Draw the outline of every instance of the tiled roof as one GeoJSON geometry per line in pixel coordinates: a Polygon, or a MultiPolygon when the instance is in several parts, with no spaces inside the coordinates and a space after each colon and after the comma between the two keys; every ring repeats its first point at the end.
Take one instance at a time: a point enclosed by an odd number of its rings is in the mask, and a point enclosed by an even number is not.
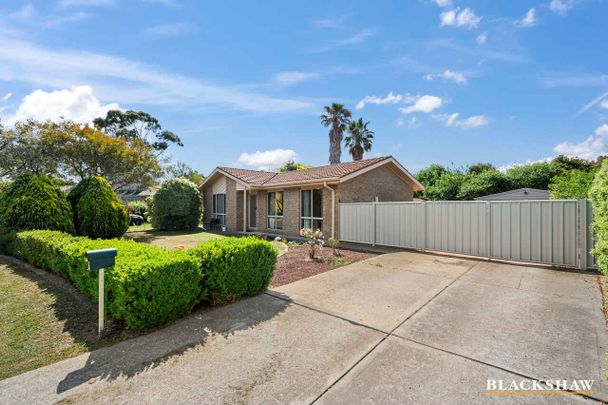
{"type": "Polygon", "coordinates": [[[253,185],[262,185],[273,177],[277,175],[277,173],[264,171],[252,170],[235,168],[225,167],[220,167],[218,168],[229,174],[241,180],[246,183],[253,185]]]}
{"type": "Polygon", "coordinates": [[[339,178],[343,177],[382,161],[391,158],[388,156],[350,162],[322,166],[280,173],[224,167],[218,168],[248,184],[255,185],[268,185],[297,183],[309,181],[339,178]]]}

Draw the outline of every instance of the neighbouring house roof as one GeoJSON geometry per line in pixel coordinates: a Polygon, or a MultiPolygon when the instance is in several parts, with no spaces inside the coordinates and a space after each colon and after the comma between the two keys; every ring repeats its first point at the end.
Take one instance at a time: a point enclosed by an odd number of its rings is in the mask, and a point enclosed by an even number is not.
{"type": "Polygon", "coordinates": [[[424,189],[422,185],[398,162],[391,156],[385,156],[357,161],[328,165],[281,173],[225,167],[217,167],[209,176],[205,181],[203,185],[212,179],[216,173],[220,173],[232,178],[247,186],[262,187],[287,186],[308,183],[331,182],[343,182],[378,167],[388,164],[411,184],[414,191],[420,191],[424,189]]]}
{"type": "Polygon", "coordinates": [[[484,201],[498,201],[521,200],[550,200],[551,197],[549,192],[547,190],[543,190],[530,188],[521,188],[519,189],[511,190],[504,192],[493,194],[488,195],[475,198],[475,200],[484,201]]]}

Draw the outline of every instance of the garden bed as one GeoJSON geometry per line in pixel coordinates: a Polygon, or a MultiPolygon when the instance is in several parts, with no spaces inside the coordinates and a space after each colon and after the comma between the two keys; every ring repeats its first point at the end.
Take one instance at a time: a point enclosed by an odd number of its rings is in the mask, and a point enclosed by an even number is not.
{"type": "Polygon", "coordinates": [[[333,255],[331,248],[325,247],[318,249],[317,254],[318,259],[314,261],[308,260],[308,246],[295,246],[291,245],[289,250],[278,258],[273,278],[269,287],[276,287],[332,270],[342,266],[377,256],[375,253],[367,253],[349,250],[340,249],[341,255],[337,257],[333,255]]]}

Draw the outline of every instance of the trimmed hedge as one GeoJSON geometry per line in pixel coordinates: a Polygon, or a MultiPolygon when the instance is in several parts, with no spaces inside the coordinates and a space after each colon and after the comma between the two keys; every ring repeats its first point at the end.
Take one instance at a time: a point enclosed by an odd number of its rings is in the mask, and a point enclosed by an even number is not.
{"type": "Polygon", "coordinates": [[[117,248],[116,267],[106,270],[106,298],[108,314],[115,319],[124,321],[130,329],[143,329],[161,325],[190,313],[195,304],[205,297],[201,295],[201,270],[199,262],[195,257],[183,251],[169,251],[146,244],[123,240],[93,240],[83,237],[78,237],[55,231],[26,231],[17,233],[12,243],[3,245],[9,247],[10,253],[25,260],[31,264],[51,271],[69,280],[82,292],[94,301],[98,299],[98,271],[89,271],[85,252],[89,250],[113,247],[117,248]]]}
{"type": "Polygon", "coordinates": [[[207,294],[212,305],[219,305],[233,302],[244,296],[251,296],[266,289],[271,281],[277,257],[277,252],[269,242],[255,237],[213,239],[190,250],[190,253],[198,258],[201,264],[202,282],[201,287],[207,294]]]}
{"type": "Polygon", "coordinates": [[[91,238],[100,238],[105,239],[117,237],[121,237],[127,230],[129,226],[129,216],[125,208],[114,192],[111,186],[103,177],[95,176],[81,181],[68,195],[68,199],[71,204],[74,215],[74,223],[77,235],[87,236],[91,238]]]}
{"type": "Polygon", "coordinates": [[[151,220],[152,226],[157,229],[167,230],[172,229],[192,229],[198,227],[201,217],[201,206],[202,206],[200,194],[195,184],[186,179],[180,178],[176,178],[164,182],[152,198],[152,203],[150,208],[151,220]]]}
{"type": "Polygon", "coordinates": [[[0,194],[0,228],[7,230],[51,229],[72,233],[74,229],[72,214],[72,210],[64,194],[53,182],[49,177],[34,175],[21,175],[0,194]]]}
{"type": "Polygon", "coordinates": [[[604,275],[608,275],[608,159],[605,159],[602,164],[594,179],[591,187],[589,191],[589,196],[592,202],[594,219],[593,224],[593,228],[595,236],[595,246],[592,252],[596,257],[598,267],[604,275]]]}

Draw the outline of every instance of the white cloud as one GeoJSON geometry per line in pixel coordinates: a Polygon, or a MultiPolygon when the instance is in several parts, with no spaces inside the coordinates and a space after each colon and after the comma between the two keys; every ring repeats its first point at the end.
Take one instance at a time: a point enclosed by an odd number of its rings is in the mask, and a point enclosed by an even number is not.
{"type": "Polygon", "coordinates": [[[82,6],[106,6],[114,4],[114,0],[59,0],[57,4],[61,7],[82,6]]]}
{"type": "Polygon", "coordinates": [[[397,122],[397,127],[402,127],[406,125],[409,127],[407,128],[413,128],[417,126],[418,122],[418,121],[417,117],[412,117],[408,120],[407,121],[402,118],[400,118],[397,122]]]}
{"type": "Polygon", "coordinates": [[[293,71],[288,71],[284,72],[280,72],[275,75],[275,81],[279,86],[283,87],[287,87],[291,86],[310,80],[312,80],[319,77],[319,74],[311,72],[293,71]]]}
{"type": "Polygon", "coordinates": [[[459,119],[461,114],[457,113],[447,114],[437,115],[433,117],[435,118],[444,121],[447,127],[473,128],[474,127],[484,126],[488,124],[487,118],[483,115],[471,116],[465,119],[459,119]]]}
{"type": "Polygon", "coordinates": [[[324,52],[336,48],[348,46],[358,45],[364,43],[368,38],[372,37],[375,33],[375,31],[371,29],[365,29],[354,34],[348,37],[334,40],[331,41],[326,44],[315,49],[312,50],[315,52],[324,52]]]}
{"type": "Polygon", "coordinates": [[[482,45],[486,44],[487,40],[487,33],[485,32],[481,32],[476,38],[476,40],[477,44],[482,45]]]}
{"type": "Polygon", "coordinates": [[[42,47],[27,41],[15,40],[0,36],[0,80],[11,82],[23,82],[55,89],[69,88],[76,83],[86,83],[95,88],[96,95],[103,99],[113,100],[121,104],[163,105],[184,106],[191,110],[212,105],[225,108],[266,113],[270,112],[312,110],[311,102],[294,99],[277,98],[233,86],[214,83],[187,76],[166,72],[140,62],[110,55],[83,51],[55,50],[42,47]]]}
{"type": "Polygon", "coordinates": [[[549,5],[549,9],[553,12],[560,15],[565,16],[573,6],[574,5],[572,0],[551,0],[551,1],[549,5]]]}
{"type": "Polygon", "coordinates": [[[574,117],[577,117],[584,113],[591,108],[600,103],[603,103],[605,98],[608,97],[608,91],[606,91],[586,104],[578,110],[574,117]]]}
{"type": "Polygon", "coordinates": [[[515,25],[522,27],[531,27],[535,26],[537,22],[536,13],[535,8],[530,8],[532,9],[529,9],[525,16],[520,20],[515,21],[515,25]]]}
{"type": "Polygon", "coordinates": [[[28,18],[32,16],[35,12],[35,11],[34,7],[32,3],[28,3],[16,11],[9,14],[10,19],[11,18],[20,19],[28,18]]]}
{"type": "Polygon", "coordinates": [[[572,157],[578,157],[586,159],[593,160],[602,155],[608,154],[608,124],[604,124],[596,129],[593,135],[590,136],[580,143],[562,142],[554,147],[554,153],[561,154],[572,157]]]}
{"type": "Polygon", "coordinates": [[[434,96],[429,95],[425,95],[420,97],[411,105],[407,107],[403,107],[399,109],[402,113],[407,114],[418,112],[429,113],[436,109],[441,107],[443,103],[442,98],[434,96]]]}
{"type": "Polygon", "coordinates": [[[466,8],[460,11],[459,7],[455,9],[445,11],[440,14],[440,26],[449,26],[464,27],[468,29],[472,29],[478,27],[479,23],[480,23],[482,18],[476,15],[470,8],[466,8]]]}
{"type": "Polygon", "coordinates": [[[355,108],[358,110],[362,109],[368,104],[384,105],[387,104],[397,104],[403,102],[412,102],[416,100],[416,98],[406,95],[397,94],[390,92],[386,97],[370,96],[366,96],[357,103],[355,108]]]}
{"type": "Polygon", "coordinates": [[[177,0],[143,0],[144,2],[153,4],[157,4],[168,7],[181,7],[181,2],[177,0]]]}
{"type": "Polygon", "coordinates": [[[451,5],[452,4],[452,0],[433,0],[433,1],[437,6],[442,7],[446,7],[451,5]]]}
{"type": "MultiPolygon", "coordinates": [[[[608,109],[608,100],[602,100],[599,105],[600,107],[604,109],[608,109]]],[[[10,93],[9,94],[10,96],[10,93]]]]}
{"type": "Polygon", "coordinates": [[[330,18],[320,19],[313,22],[313,25],[319,28],[336,28],[342,25],[351,15],[350,13],[346,14],[343,14],[343,15],[332,18],[330,18]]]}
{"type": "Polygon", "coordinates": [[[88,86],[75,86],[69,89],[46,92],[39,89],[25,96],[14,115],[5,120],[10,125],[29,118],[33,118],[39,120],[58,120],[62,118],[68,120],[72,120],[81,123],[92,123],[93,119],[101,116],[105,116],[108,110],[120,108],[118,104],[101,104],[93,94],[92,88],[88,86]]]}
{"type": "Polygon", "coordinates": [[[261,151],[263,152],[257,151],[254,153],[243,153],[238,157],[238,162],[244,165],[257,167],[259,169],[271,169],[282,165],[288,161],[297,159],[297,155],[295,151],[290,149],[274,149],[276,150],[261,151]]]}
{"type": "Polygon", "coordinates": [[[194,24],[186,22],[177,22],[173,23],[160,24],[150,27],[143,30],[143,36],[150,38],[165,38],[185,36],[190,35],[198,31],[198,27],[194,24]]]}
{"type": "Polygon", "coordinates": [[[11,98],[12,94],[12,93],[8,92],[10,93],[6,93],[0,100],[2,101],[6,101],[11,98]]]}
{"type": "Polygon", "coordinates": [[[430,81],[436,78],[441,78],[445,80],[452,81],[459,84],[467,84],[467,80],[464,74],[450,70],[448,69],[441,73],[437,74],[426,74],[425,79],[430,81]]]}

